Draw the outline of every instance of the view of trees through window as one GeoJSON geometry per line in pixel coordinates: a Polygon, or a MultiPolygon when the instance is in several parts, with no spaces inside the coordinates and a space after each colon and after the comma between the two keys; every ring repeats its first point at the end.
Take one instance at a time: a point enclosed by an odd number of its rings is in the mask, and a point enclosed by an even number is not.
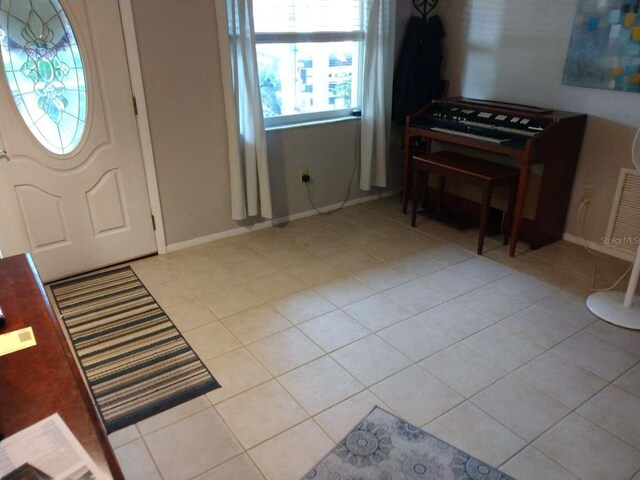
{"type": "Polygon", "coordinates": [[[329,112],[355,108],[359,107],[362,38],[361,0],[255,0],[254,5],[254,18],[257,37],[256,47],[263,112],[266,119],[321,112],[329,112]]]}

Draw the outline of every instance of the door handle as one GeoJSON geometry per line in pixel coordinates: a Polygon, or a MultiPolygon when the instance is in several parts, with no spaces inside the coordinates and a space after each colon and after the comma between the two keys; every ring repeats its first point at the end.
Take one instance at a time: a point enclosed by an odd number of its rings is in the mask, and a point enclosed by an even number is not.
{"type": "Polygon", "coordinates": [[[0,160],[2,159],[6,159],[8,162],[10,159],[7,151],[1,148],[0,149],[0,160]]]}

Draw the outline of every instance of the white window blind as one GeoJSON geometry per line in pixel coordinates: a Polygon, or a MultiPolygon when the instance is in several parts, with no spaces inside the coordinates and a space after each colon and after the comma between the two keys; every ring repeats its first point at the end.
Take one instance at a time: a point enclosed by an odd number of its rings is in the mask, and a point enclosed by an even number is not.
{"type": "Polygon", "coordinates": [[[254,24],[256,33],[267,32],[345,32],[362,30],[362,15],[361,0],[254,0],[254,24]]]}

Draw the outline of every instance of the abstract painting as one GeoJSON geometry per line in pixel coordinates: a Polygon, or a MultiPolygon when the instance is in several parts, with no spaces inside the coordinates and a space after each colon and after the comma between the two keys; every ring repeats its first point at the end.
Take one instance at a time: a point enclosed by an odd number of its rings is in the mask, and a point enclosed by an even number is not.
{"type": "Polygon", "coordinates": [[[578,0],[577,8],[565,65],[562,84],[568,85],[634,92],[640,92],[640,0],[578,0]]]}

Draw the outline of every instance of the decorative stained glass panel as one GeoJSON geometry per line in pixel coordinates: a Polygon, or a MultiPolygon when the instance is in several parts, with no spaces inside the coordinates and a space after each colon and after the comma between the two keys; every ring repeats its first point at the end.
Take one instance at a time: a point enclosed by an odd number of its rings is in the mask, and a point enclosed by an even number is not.
{"type": "Polygon", "coordinates": [[[0,49],[6,76],[14,101],[25,123],[39,142],[50,151],[57,154],[71,153],[78,145],[82,137],[86,123],[87,111],[87,94],[82,57],[71,25],[58,0],[1,0],[0,5],[0,49]]]}

